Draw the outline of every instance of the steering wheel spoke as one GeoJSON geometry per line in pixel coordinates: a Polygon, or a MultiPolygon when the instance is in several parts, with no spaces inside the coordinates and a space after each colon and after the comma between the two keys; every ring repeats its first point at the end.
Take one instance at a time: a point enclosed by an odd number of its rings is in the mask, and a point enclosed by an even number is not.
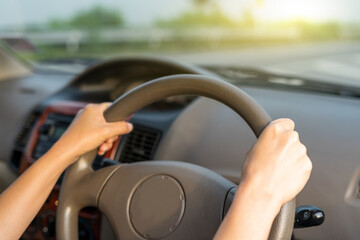
{"type": "Polygon", "coordinates": [[[89,206],[97,207],[100,194],[104,186],[108,180],[117,169],[121,167],[121,165],[111,166],[95,171],[91,168],[92,162],[96,155],[96,149],[80,157],[78,161],[73,164],[66,172],[64,177],[63,184],[70,187],[60,189],[59,206],[57,213],[57,222],[63,223],[57,225],[57,234],[60,239],[64,238],[69,239],[64,236],[72,236],[71,239],[75,239],[78,238],[78,232],[77,225],[79,211],[83,208],[89,206]],[[63,232],[65,228],[69,232],[63,232]]]}

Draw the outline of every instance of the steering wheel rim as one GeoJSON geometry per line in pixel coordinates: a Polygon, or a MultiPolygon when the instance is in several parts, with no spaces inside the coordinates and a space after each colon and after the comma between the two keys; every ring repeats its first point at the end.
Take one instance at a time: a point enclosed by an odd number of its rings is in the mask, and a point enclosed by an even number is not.
{"type": "MultiPolygon", "coordinates": [[[[105,111],[104,116],[106,120],[110,122],[125,120],[129,115],[154,102],[173,95],[197,95],[214,99],[228,106],[241,116],[247,123],[257,137],[259,137],[264,128],[271,122],[271,118],[262,107],[258,104],[248,95],[238,88],[228,83],[209,76],[187,74],[183,75],[173,75],[156,79],[140,86],[125,94],[120,97],[105,111]]],[[[91,167],[93,159],[96,155],[96,149],[83,156],[68,169],[64,178],[59,198],[59,204],[57,212],[57,234],[60,239],[73,239],[78,237],[77,220],[78,212],[82,207],[89,206],[99,206],[99,199],[105,186],[109,180],[123,165],[107,167],[94,172],[91,167]]],[[[270,240],[290,239],[292,234],[295,209],[295,199],[283,205],[273,224],[269,238],[270,240]]]]}

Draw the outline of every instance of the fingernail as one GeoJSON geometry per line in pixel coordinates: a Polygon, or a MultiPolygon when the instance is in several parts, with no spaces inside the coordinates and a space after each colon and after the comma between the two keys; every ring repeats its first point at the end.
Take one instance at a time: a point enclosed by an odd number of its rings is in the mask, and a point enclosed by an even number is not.
{"type": "Polygon", "coordinates": [[[132,131],[133,127],[134,126],[130,123],[127,123],[127,126],[128,132],[132,131]]]}

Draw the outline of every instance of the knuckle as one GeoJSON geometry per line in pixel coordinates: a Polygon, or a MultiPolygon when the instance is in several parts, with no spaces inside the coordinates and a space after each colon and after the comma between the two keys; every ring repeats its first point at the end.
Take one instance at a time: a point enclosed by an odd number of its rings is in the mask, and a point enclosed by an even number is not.
{"type": "Polygon", "coordinates": [[[276,134],[280,132],[282,128],[281,129],[281,125],[277,120],[276,122],[272,122],[268,127],[267,129],[269,129],[267,130],[274,134],[276,134]]]}
{"type": "Polygon", "coordinates": [[[87,104],[84,109],[84,111],[86,111],[90,110],[94,108],[94,104],[87,104]]]}
{"type": "Polygon", "coordinates": [[[107,108],[108,107],[113,103],[109,102],[104,102],[102,103],[101,104],[101,105],[107,108]]]}
{"type": "Polygon", "coordinates": [[[299,146],[300,150],[301,153],[306,155],[307,154],[307,150],[306,146],[300,143],[300,148],[299,146]]]}
{"type": "Polygon", "coordinates": [[[294,121],[291,119],[289,118],[285,118],[283,119],[284,123],[287,122],[287,124],[291,125],[295,125],[294,121]]]}
{"type": "Polygon", "coordinates": [[[282,131],[292,131],[294,129],[295,125],[294,121],[288,118],[282,118],[275,120],[270,124],[273,125],[278,132],[282,131]]]}
{"type": "Polygon", "coordinates": [[[289,137],[288,135],[290,141],[295,142],[299,141],[299,136],[298,132],[294,131],[293,131],[289,133],[289,137]]]}
{"type": "Polygon", "coordinates": [[[279,122],[275,124],[274,127],[275,132],[278,133],[282,132],[284,129],[281,123],[279,123],[279,122]]]}
{"type": "Polygon", "coordinates": [[[102,133],[104,136],[108,136],[111,132],[111,129],[108,127],[106,126],[102,128],[102,133]]]}
{"type": "Polygon", "coordinates": [[[309,158],[306,162],[305,167],[305,169],[309,174],[312,170],[312,166],[313,168],[311,160],[309,158]]]}

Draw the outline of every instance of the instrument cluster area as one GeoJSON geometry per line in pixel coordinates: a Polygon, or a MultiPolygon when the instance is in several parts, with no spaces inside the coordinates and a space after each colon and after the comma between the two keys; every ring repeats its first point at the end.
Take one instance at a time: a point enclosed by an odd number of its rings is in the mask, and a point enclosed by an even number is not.
{"type": "MultiPolygon", "coordinates": [[[[23,173],[32,164],[49,150],[52,146],[62,135],[68,127],[78,111],[85,106],[85,103],[75,102],[58,102],[58,103],[50,105],[40,114],[28,135],[28,142],[23,150],[21,159],[17,167],[14,161],[13,166],[18,168],[19,174],[23,173]]],[[[64,172],[58,180],[53,190],[35,218],[23,234],[22,239],[56,239],[56,212],[61,184],[64,174],[64,172]]],[[[79,239],[98,239],[100,235],[100,231],[101,215],[100,211],[95,208],[90,207],[82,210],[79,214],[79,239]]],[[[110,153],[115,150],[111,148],[110,153]]]]}

